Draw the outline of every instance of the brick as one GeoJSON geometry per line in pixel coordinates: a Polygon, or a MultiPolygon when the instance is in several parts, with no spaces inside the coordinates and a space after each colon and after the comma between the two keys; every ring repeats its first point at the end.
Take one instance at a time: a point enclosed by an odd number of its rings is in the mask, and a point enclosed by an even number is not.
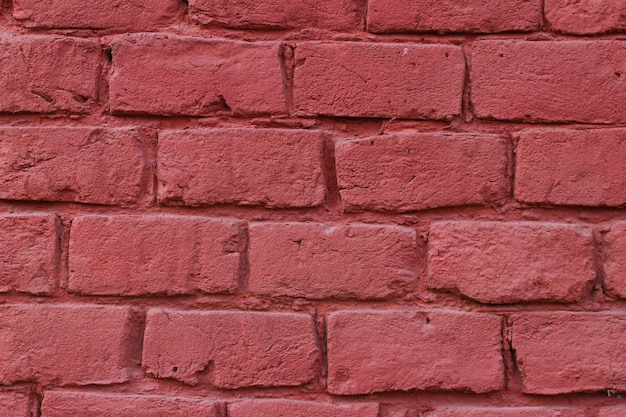
{"type": "Polygon", "coordinates": [[[613,407],[605,407],[601,408],[598,410],[597,417],[619,417],[625,415],[626,411],[626,407],[624,406],[617,406],[613,407]]]}
{"type": "Polygon", "coordinates": [[[626,59],[626,43],[619,41],[533,41],[487,40],[478,42],[472,47],[470,72],[472,101],[475,115],[480,118],[504,120],[603,123],[626,122],[626,108],[622,105],[626,97],[626,77],[622,73],[626,70],[622,64],[626,59]]]}
{"type": "Polygon", "coordinates": [[[414,118],[423,119],[445,119],[460,113],[465,70],[465,64],[462,49],[456,46],[448,45],[373,44],[353,42],[337,44],[312,42],[298,44],[295,49],[294,102],[295,108],[302,113],[338,116],[414,118]]]}
{"type": "Polygon", "coordinates": [[[296,386],[309,382],[315,376],[319,353],[316,345],[314,324],[311,316],[294,313],[271,313],[224,311],[185,311],[150,309],[147,318],[142,362],[147,372],[158,378],[173,378],[192,385],[209,382],[214,386],[232,389],[245,387],[296,386]]]}
{"type": "Polygon", "coordinates": [[[131,366],[135,363],[131,355],[131,349],[137,337],[133,331],[131,311],[126,307],[58,304],[56,305],[0,305],[0,383],[7,384],[24,381],[30,381],[61,386],[68,385],[106,384],[121,383],[128,380],[131,366]]]}
{"type": "Polygon", "coordinates": [[[105,216],[106,215],[79,216],[73,220],[70,237],[69,274],[68,290],[75,293],[97,295],[188,294],[198,290],[209,293],[230,292],[236,289],[239,276],[240,251],[244,248],[238,222],[190,216],[156,215],[137,216],[129,215],[105,216]]]}
{"type": "Polygon", "coordinates": [[[555,31],[579,35],[604,33],[614,31],[622,31],[626,29],[626,21],[623,16],[626,16],[626,5],[623,1],[607,0],[545,0],[545,15],[551,29],[555,31]]]}
{"type": "Polygon", "coordinates": [[[427,417],[586,417],[582,409],[568,408],[526,407],[508,407],[486,408],[464,407],[457,407],[453,408],[445,408],[439,409],[431,414],[428,414],[427,417]]]}
{"type": "Polygon", "coordinates": [[[235,417],[279,416],[300,417],[307,417],[311,416],[324,417],[333,417],[337,416],[348,417],[377,417],[379,410],[378,404],[370,403],[335,404],[306,401],[280,400],[245,400],[229,404],[228,409],[228,417],[235,417]]]}
{"type": "Polygon", "coordinates": [[[228,204],[259,205],[270,207],[307,207],[320,205],[324,202],[323,149],[323,137],[321,132],[277,129],[212,129],[204,130],[162,132],[159,137],[159,201],[166,204],[180,204],[194,206],[224,203],[228,204]]]}
{"type": "Polygon", "coordinates": [[[106,394],[87,392],[57,391],[46,391],[42,404],[42,417],[64,417],[78,414],[82,417],[99,417],[103,416],[112,417],[160,417],[164,416],[179,417],[197,416],[202,417],[222,417],[216,402],[200,398],[154,395],[140,395],[106,394]]]}
{"type": "Polygon", "coordinates": [[[537,0],[474,0],[466,1],[461,3],[455,0],[369,0],[367,23],[369,31],[377,33],[402,32],[473,32],[486,33],[508,31],[529,31],[538,29],[541,19],[541,2],[537,0]]]}
{"type": "Polygon", "coordinates": [[[626,129],[606,129],[581,131],[560,129],[528,130],[518,134],[519,141],[516,149],[517,159],[515,183],[515,195],[518,200],[527,203],[592,206],[620,206],[626,203],[626,180],[620,172],[626,164],[626,129]]]}
{"type": "Polygon", "coordinates": [[[578,392],[604,391],[611,389],[622,391],[626,389],[626,342],[623,336],[626,332],[626,315],[619,313],[592,313],[546,312],[547,313],[521,314],[512,317],[512,346],[515,351],[523,383],[523,393],[548,395],[578,392]]]}
{"type": "Polygon", "coordinates": [[[437,311],[357,311],[332,312],[327,318],[328,374],[328,390],[331,394],[342,395],[365,394],[384,391],[431,390],[460,390],[481,393],[501,389],[504,384],[504,371],[501,352],[501,317],[489,314],[457,313],[437,311]]]}
{"type": "Polygon", "coordinates": [[[313,223],[252,223],[249,228],[250,240],[249,257],[250,269],[249,288],[253,293],[271,296],[292,296],[318,299],[329,298],[343,298],[378,299],[402,295],[418,282],[416,232],[408,228],[393,226],[376,226],[357,224],[333,226],[313,223]]]}
{"type": "Polygon", "coordinates": [[[577,302],[591,289],[595,276],[592,232],[590,228],[561,224],[521,222],[485,222],[462,221],[434,223],[431,227],[428,254],[428,288],[458,292],[464,296],[483,303],[512,303],[524,301],[577,302]]]}
{"type": "Polygon", "coordinates": [[[336,168],[341,199],[347,210],[363,209],[368,210],[406,211],[448,206],[490,204],[509,195],[509,186],[506,178],[507,162],[505,141],[500,137],[488,135],[479,136],[464,134],[415,133],[378,136],[355,140],[341,141],[336,144],[336,168]]]}
{"type": "Polygon", "coordinates": [[[32,417],[37,415],[36,412],[37,405],[35,399],[28,395],[16,392],[5,392],[0,394],[0,417],[32,417]]]}
{"type": "Polygon", "coordinates": [[[43,2],[36,0],[13,0],[13,17],[27,28],[38,29],[109,29],[119,31],[149,31],[169,24],[181,17],[184,9],[182,3],[176,0],[153,1],[149,0],[135,0],[128,2],[121,2],[117,0],[50,0],[43,2]]]}
{"type": "Polygon", "coordinates": [[[341,31],[361,30],[365,4],[365,0],[317,0],[313,2],[304,0],[276,0],[261,2],[253,0],[227,0],[218,3],[210,0],[190,0],[189,5],[192,20],[198,23],[209,25],[221,25],[234,28],[263,29],[302,29],[313,27],[341,31]]]}
{"type": "Polygon", "coordinates": [[[55,292],[61,275],[60,268],[61,256],[59,240],[60,228],[60,222],[56,216],[47,214],[35,215],[0,215],[0,229],[2,233],[0,240],[0,292],[22,292],[34,294],[45,294],[49,295],[55,292]]]}
{"type": "Polygon", "coordinates": [[[286,108],[283,93],[283,82],[279,56],[280,49],[278,43],[263,42],[255,43],[207,39],[169,35],[137,34],[116,38],[112,43],[113,72],[110,81],[110,109],[115,113],[200,116],[226,112],[234,115],[285,114],[286,108]]]}
{"type": "Polygon", "coordinates": [[[95,204],[127,204],[152,201],[154,155],[152,149],[155,138],[138,129],[107,129],[92,127],[49,127],[15,128],[0,128],[0,198],[14,200],[68,201],[95,204]]]}
{"type": "Polygon", "coordinates": [[[605,236],[604,249],[605,259],[603,269],[605,275],[604,282],[604,289],[611,296],[619,298],[626,298],[626,222],[619,222],[611,225],[609,231],[605,236]]]}
{"type": "Polygon", "coordinates": [[[0,37],[0,88],[3,92],[0,102],[0,112],[16,113],[23,112],[49,113],[59,111],[65,111],[73,113],[86,113],[97,100],[100,74],[102,53],[100,45],[97,41],[76,38],[49,36],[30,36],[16,37],[4,35],[0,37]]]}

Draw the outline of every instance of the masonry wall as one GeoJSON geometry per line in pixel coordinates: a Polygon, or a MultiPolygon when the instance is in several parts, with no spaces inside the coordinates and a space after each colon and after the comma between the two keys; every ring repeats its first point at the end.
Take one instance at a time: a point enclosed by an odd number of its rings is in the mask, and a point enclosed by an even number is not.
{"type": "Polygon", "coordinates": [[[283,417],[620,417],[626,411],[626,251],[626,2],[614,0],[189,0],[3,0],[0,21],[0,417],[128,416],[283,417]]]}

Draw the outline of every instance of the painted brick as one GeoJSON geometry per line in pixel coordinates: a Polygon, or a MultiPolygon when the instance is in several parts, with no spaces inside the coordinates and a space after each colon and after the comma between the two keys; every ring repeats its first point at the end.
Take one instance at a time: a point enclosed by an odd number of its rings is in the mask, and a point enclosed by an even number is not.
{"type": "Polygon", "coordinates": [[[369,0],[367,21],[369,31],[378,33],[393,32],[476,32],[483,33],[509,31],[528,31],[537,29],[541,21],[541,2],[537,0],[474,0],[460,2],[453,0],[369,0]]]}
{"type": "Polygon", "coordinates": [[[249,290],[255,293],[270,296],[291,296],[321,299],[326,298],[384,298],[401,295],[418,283],[416,233],[411,229],[394,226],[376,226],[357,224],[333,226],[313,223],[252,223],[249,228],[250,240],[249,258],[250,268],[249,290]]]}
{"type": "Polygon", "coordinates": [[[143,350],[143,365],[148,372],[158,378],[173,378],[192,385],[208,380],[211,384],[221,388],[296,386],[309,382],[316,374],[315,367],[319,355],[314,332],[314,324],[311,316],[295,313],[269,313],[226,311],[184,311],[153,309],[148,311],[143,350]]]}
{"type": "Polygon", "coordinates": [[[336,144],[336,167],[341,199],[348,210],[362,209],[371,210],[406,211],[448,206],[490,204],[507,196],[509,187],[506,176],[507,162],[505,141],[499,136],[482,135],[427,133],[385,135],[355,140],[341,141],[336,144]]]}
{"type": "Polygon", "coordinates": [[[300,0],[275,0],[260,2],[253,0],[227,0],[218,3],[210,0],[190,0],[189,4],[192,20],[201,24],[214,25],[222,25],[235,28],[268,29],[302,29],[310,27],[346,31],[357,30],[361,28],[365,6],[365,0],[318,0],[314,1],[300,0]]]}
{"type": "Polygon", "coordinates": [[[73,220],[70,237],[69,276],[68,291],[84,294],[115,295],[168,294],[189,294],[198,290],[209,293],[227,292],[234,291],[238,286],[240,253],[243,247],[239,224],[235,221],[189,216],[157,215],[140,216],[126,215],[79,216],[73,220]]]}
{"type": "Polygon", "coordinates": [[[98,100],[98,88],[101,69],[100,62],[103,56],[100,45],[97,41],[77,38],[50,36],[31,36],[17,37],[5,35],[0,38],[0,89],[3,93],[0,99],[0,112],[16,113],[25,112],[49,113],[59,111],[65,111],[75,113],[85,113],[98,100]]]}
{"type": "Polygon", "coordinates": [[[621,391],[626,390],[626,342],[623,336],[626,332],[626,315],[619,313],[602,312],[596,313],[547,312],[522,314],[512,316],[512,346],[515,351],[523,382],[524,393],[551,395],[578,392],[606,391],[610,389],[621,391]]]}
{"type": "Polygon", "coordinates": [[[64,417],[72,415],[79,415],[83,417],[99,417],[103,416],[112,417],[160,417],[164,416],[179,417],[197,416],[202,417],[223,417],[219,410],[218,403],[201,398],[196,398],[155,395],[139,395],[103,394],[91,392],[46,391],[42,404],[42,417],[64,417]]]}
{"type": "Polygon", "coordinates": [[[35,399],[26,394],[15,392],[4,392],[0,394],[0,417],[32,417],[37,415],[36,412],[37,405],[35,399]]]}
{"type": "Polygon", "coordinates": [[[286,416],[293,417],[307,417],[311,416],[324,417],[334,417],[338,416],[347,417],[378,417],[379,408],[378,404],[370,403],[335,404],[306,401],[280,400],[248,400],[233,403],[228,406],[228,417],[286,416]]]}
{"type": "Polygon", "coordinates": [[[96,204],[127,204],[152,200],[154,155],[152,150],[154,137],[138,129],[105,129],[93,127],[52,127],[12,128],[0,128],[0,198],[14,200],[68,201],[96,204]]]}
{"type": "Polygon", "coordinates": [[[614,407],[606,407],[600,408],[597,414],[597,417],[617,417],[625,415],[626,411],[626,407],[622,406],[618,406],[614,407]]]}
{"type": "Polygon", "coordinates": [[[399,390],[461,390],[479,393],[502,389],[504,382],[504,371],[501,352],[501,317],[491,314],[457,313],[438,311],[376,311],[359,310],[330,313],[327,319],[328,369],[328,390],[331,394],[350,395],[399,390]]]}
{"type": "Polygon", "coordinates": [[[59,241],[60,223],[56,216],[47,214],[34,214],[30,215],[0,215],[0,228],[2,232],[0,239],[0,292],[22,292],[34,294],[52,294],[56,289],[61,276],[60,266],[61,256],[59,241]]]}
{"type": "Polygon", "coordinates": [[[465,63],[462,50],[458,46],[444,45],[379,44],[371,44],[354,42],[337,44],[336,43],[299,43],[295,49],[294,103],[297,110],[304,113],[339,116],[414,118],[425,119],[444,119],[460,114],[465,70],[465,63]]]}
{"type": "Polygon", "coordinates": [[[182,16],[183,7],[182,3],[176,0],[163,0],[159,1],[143,0],[136,0],[125,2],[114,0],[49,0],[44,2],[37,0],[13,0],[13,17],[19,21],[27,28],[46,29],[110,29],[119,31],[128,30],[151,30],[172,23],[182,16]]]}
{"type": "Polygon", "coordinates": [[[573,121],[589,123],[610,123],[626,121],[626,108],[622,105],[626,97],[626,64],[626,42],[597,40],[589,41],[542,41],[486,40],[477,42],[472,48],[470,73],[471,91],[474,112],[477,117],[502,120],[552,121],[573,121]]]}
{"type": "Polygon", "coordinates": [[[564,205],[603,206],[619,206],[626,203],[626,179],[620,172],[622,167],[626,165],[626,129],[606,129],[581,131],[560,129],[548,130],[530,130],[521,132],[516,150],[517,158],[515,184],[515,195],[518,200],[527,203],[538,203],[564,205]]]}
{"type": "Polygon", "coordinates": [[[613,31],[622,31],[626,29],[626,5],[623,1],[607,0],[545,0],[545,15],[551,29],[560,32],[582,35],[602,33],[613,31]]]}
{"type": "Polygon", "coordinates": [[[106,384],[121,383],[128,380],[131,367],[134,363],[131,352],[132,344],[139,344],[134,341],[131,310],[127,307],[64,304],[50,305],[27,305],[0,305],[0,383],[5,384],[24,381],[36,381],[43,384],[66,385],[106,384]]]}
{"type": "Polygon", "coordinates": [[[187,131],[164,131],[159,136],[159,201],[166,204],[181,204],[193,206],[224,203],[248,205],[262,205],[268,207],[307,207],[320,205],[324,202],[323,149],[322,132],[272,129],[211,129],[187,131]]]}
{"type": "Polygon", "coordinates": [[[519,222],[491,222],[461,221],[436,223],[431,226],[428,254],[428,284],[430,288],[458,292],[465,296],[483,303],[510,303],[526,301],[577,302],[590,290],[595,279],[593,237],[590,228],[562,224],[519,222]]]}
{"type": "Polygon", "coordinates": [[[428,414],[427,417],[585,417],[585,413],[581,409],[567,408],[527,407],[503,407],[485,408],[463,407],[458,407],[454,408],[445,408],[439,409],[431,414],[428,414]]]}
{"type": "Polygon", "coordinates": [[[603,270],[605,275],[604,282],[604,289],[610,295],[619,298],[626,298],[626,222],[618,222],[610,226],[610,230],[605,236],[605,246],[604,251],[606,258],[603,266],[603,270]]]}
{"type": "Polygon", "coordinates": [[[271,114],[284,114],[286,110],[283,94],[283,83],[279,57],[279,44],[269,42],[253,43],[164,35],[136,34],[117,38],[112,43],[113,72],[110,81],[110,108],[115,113],[200,116],[224,112],[240,115],[271,114]]]}

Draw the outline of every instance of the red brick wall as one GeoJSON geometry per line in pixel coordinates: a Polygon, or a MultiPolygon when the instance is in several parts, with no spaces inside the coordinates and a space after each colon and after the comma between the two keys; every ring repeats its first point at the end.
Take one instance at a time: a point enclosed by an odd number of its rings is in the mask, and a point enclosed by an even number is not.
{"type": "Polygon", "coordinates": [[[0,14],[0,417],[187,417],[620,417],[626,414],[626,281],[626,2],[616,0],[200,0],[2,0],[0,14]]]}

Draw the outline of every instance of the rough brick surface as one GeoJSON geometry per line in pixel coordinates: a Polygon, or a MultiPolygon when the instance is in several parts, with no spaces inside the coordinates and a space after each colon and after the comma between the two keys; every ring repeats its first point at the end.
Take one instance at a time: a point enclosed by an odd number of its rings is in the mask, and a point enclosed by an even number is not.
{"type": "Polygon", "coordinates": [[[0,416],[5,417],[31,417],[36,416],[36,401],[30,396],[26,394],[14,392],[5,392],[0,394],[0,416]]]}
{"type": "Polygon", "coordinates": [[[32,112],[49,113],[57,111],[66,111],[76,113],[85,113],[98,97],[98,88],[101,69],[100,59],[102,55],[99,43],[93,40],[65,38],[53,36],[32,36],[16,37],[4,35],[0,38],[0,89],[3,93],[0,99],[0,112],[16,113],[21,112],[32,112]]]}
{"type": "Polygon", "coordinates": [[[606,259],[603,268],[605,276],[604,283],[605,290],[612,296],[620,298],[626,298],[626,222],[620,222],[610,226],[610,230],[605,236],[605,247],[606,259]]]}
{"type": "Polygon", "coordinates": [[[240,115],[269,114],[283,114],[286,110],[283,94],[283,81],[279,58],[279,44],[270,42],[252,43],[173,36],[140,34],[117,38],[112,45],[113,72],[110,82],[110,109],[116,113],[124,113],[166,115],[189,115],[193,116],[210,115],[220,111],[240,115]]]}
{"type": "Polygon", "coordinates": [[[314,2],[303,0],[275,0],[260,2],[253,0],[229,0],[218,2],[207,0],[190,0],[189,4],[193,20],[199,23],[213,25],[222,25],[235,28],[282,29],[302,29],[310,27],[316,27],[333,30],[342,30],[347,31],[359,29],[365,8],[365,0],[318,0],[314,2]]]}
{"type": "Polygon", "coordinates": [[[460,114],[465,67],[463,52],[459,47],[446,45],[377,44],[357,43],[340,44],[318,43],[299,43],[295,49],[294,102],[296,109],[304,113],[341,116],[417,118],[424,119],[441,119],[460,114]]]}
{"type": "Polygon", "coordinates": [[[461,222],[434,223],[430,228],[428,255],[428,284],[430,288],[454,291],[483,303],[510,303],[522,301],[543,301],[574,302],[580,300],[585,292],[590,291],[595,275],[593,256],[593,240],[591,229],[577,226],[544,223],[461,222]]]}
{"type": "Polygon", "coordinates": [[[142,0],[127,1],[109,0],[51,0],[47,1],[31,0],[13,0],[13,17],[22,23],[26,28],[95,29],[134,30],[138,31],[148,30],[174,22],[177,17],[181,17],[183,9],[182,4],[176,0],[162,0],[158,1],[142,0]]]}
{"type": "Polygon", "coordinates": [[[103,394],[87,392],[57,391],[49,391],[44,393],[44,398],[42,404],[42,417],[65,417],[78,414],[82,417],[99,417],[103,416],[112,417],[159,417],[163,416],[180,417],[196,416],[203,417],[221,417],[217,402],[200,398],[189,398],[176,396],[103,394]]]}
{"type": "Polygon", "coordinates": [[[625,414],[626,412],[626,407],[622,406],[620,407],[608,407],[600,408],[600,409],[597,415],[599,417],[617,417],[625,414]]]}
{"type": "Polygon", "coordinates": [[[607,0],[545,0],[545,12],[546,18],[552,29],[561,32],[576,34],[594,34],[612,31],[621,31],[626,29],[626,5],[623,1],[607,0]]]}
{"type": "Polygon", "coordinates": [[[340,226],[306,223],[259,223],[250,225],[250,274],[249,287],[252,292],[265,295],[283,295],[313,298],[382,298],[399,295],[417,283],[417,262],[416,233],[412,229],[397,227],[385,227],[355,224],[340,226]]]}
{"type": "Polygon", "coordinates": [[[437,207],[482,204],[486,204],[502,198],[509,193],[506,178],[506,150],[504,140],[500,137],[489,135],[480,136],[459,134],[449,135],[437,133],[415,133],[409,134],[388,135],[338,142],[336,146],[336,159],[338,183],[342,200],[348,209],[407,211],[437,207]]]}
{"type": "Polygon", "coordinates": [[[553,395],[563,393],[605,391],[612,389],[622,392],[626,387],[626,342],[624,338],[626,331],[626,314],[607,312],[596,313],[546,312],[542,313],[519,314],[512,318],[512,346],[516,353],[517,361],[521,374],[525,393],[553,395]]]}
{"type": "Polygon", "coordinates": [[[293,417],[306,417],[310,416],[325,417],[334,417],[338,416],[347,417],[378,417],[379,408],[378,404],[368,403],[338,404],[333,404],[319,403],[307,401],[273,400],[247,400],[249,401],[234,402],[228,406],[228,417],[286,416],[293,417]]]}
{"type": "Polygon", "coordinates": [[[134,361],[131,355],[132,346],[136,337],[133,333],[131,309],[125,307],[64,304],[66,305],[0,305],[0,383],[5,384],[24,381],[35,381],[46,384],[64,385],[108,384],[126,382],[129,378],[129,373],[134,361]]]}
{"type": "Polygon", "coordinates": [[[158,378],[174,378],[191,385],[208,381],[213,385],[222,388],[285,386],[297,386],[311,381],[315,374],[315,365],[319,356],[314,333],[313,319],[306,314],[220,311],[205,312],[152,309],[148,313],[143,350],[143,365],[148,372],[158,378]]]}
{"type": "Polygon", "coordinates": [[[474,0],[462,2],[451,0],[370,0],[368,7],[368,30],[372,32],[427,32],[431,31],[444,32],[479,32],[528,31],[537,29],[541,20],[541,2],[537,0],[474,0]]]}
{"type": "Polygon", "coordinates": [[[0,128],[0,198],[18,200],[71,201],[98,204],[128,204],[152,199],[154,154],[151,150],[154,139],[150,134],[136,129],[105,129],[93,127],[44,127],[40,128],[0,128]]]}
{"type": "Polygon", "coordinates": [[[427,414],[427,417],[585,417],[585,413],[582,409],[568,408],[520,407],[481,408],[457,407],[458,408],[439,409],[431,414],[427,414]]]}
{"type": "Polygon", "coordinates": [[[475,392],[486,392],[502,388],[504,383],[501,350],[501,317],[490,314],[456,313],[437,311],[376,311],[359,310],[330,313],[327,319],[328,345],[328,389],[330,393],[340,395],[364,394],[381,391],[400,390],[461,390],[475,392]]]}
{"type": "Polygon", "coordinates": [[[518,200],[528,203],[543,203],[563,205],[604,206],[619,206],[626,203],[626,179],[620,172],[622,167],[626,165],[626,129],[606,129],[581,131],[560,129],[551,130],[530,130],[521,132],[516,150],[517,160],[515,182],[515,195],[518,200]]]}
{"type": "Polygon", "coordinates": [[[271,129],[262,130],[244,129],[214,129],[190,131],[166,131],[159,135],[159,200],[168,204],[181,204],[194,206],[207,204],[228,203],[274,207],[305,207],[320,205],[324,199],[323,152],[323,138],[321,132],[271,129]]]}
{"type": "Polygon", "coordinates": [[[87,216],[74,218],[70,239],[69,274],[69,291],[85,294],[131,295],[152,294],[188,294],[198,290],[210,293],[234,291],[238,286],[240,255],[243,245],[238,223],[234,221],[213,219],[193,216],[131,216],[120,215],[116,216],[87,216]]]}
{"type": "Polygon", "coordinates": [[[59,241],[60,229],[60,222],[56,216],[47,214],[34,215],[6,215],[0,216],[0,229],[2,233],[0,237],[0,292],[8,292],[12,291],[36,294],[52,294],[56,288],[60,279],[61,271],[60,267],[61,257],[59,241]]]}
{"type": "Polygon", "coordinates": [[[573,121],[591,123],[614,123],[626,121],[626,108],[622,105],[626,97],[626,69],[623,64],[626,59],[626,48],[624,43],[619,41],[545,41],[489,40],[476,42],[472,49],[470,75],[473,106],[476,117],[504,120],[558,121],[573,121]]]}

